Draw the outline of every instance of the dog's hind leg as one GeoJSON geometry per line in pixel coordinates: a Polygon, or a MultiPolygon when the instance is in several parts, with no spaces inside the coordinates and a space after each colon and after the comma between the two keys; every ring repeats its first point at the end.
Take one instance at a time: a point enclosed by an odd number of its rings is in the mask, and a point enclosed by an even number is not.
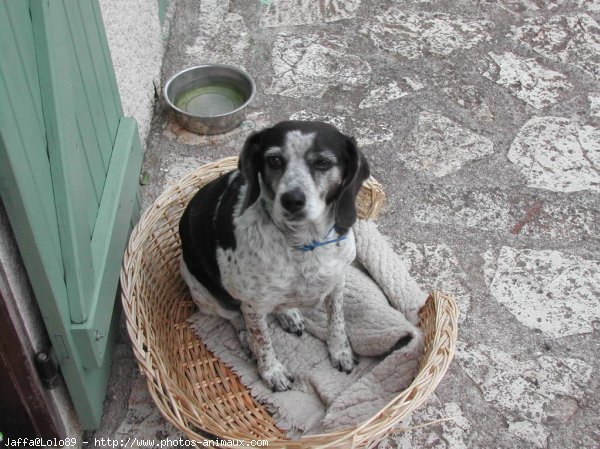
{"type": "Polygon", "coordinates": [[[302,335],[305,328],[304,320],[300,311],[296,308],[281,308],[274,312],[281,326],[285,331],[289,333],[293,333],[298,336],[302,335]]]}
{"type": "Polygon", "coordinates": [[[217,299],[191,274],[182,258],[180,260],[180,271],[185,282],[188,286],[192,299],[202,314],[209,315],[218,316],[229,321],[235,329],[243,348],[249,355],[253,355],[249,343],[249,337],[246,328],[243,316],[240,310],[231,310],[223,308],[217,299]]]}

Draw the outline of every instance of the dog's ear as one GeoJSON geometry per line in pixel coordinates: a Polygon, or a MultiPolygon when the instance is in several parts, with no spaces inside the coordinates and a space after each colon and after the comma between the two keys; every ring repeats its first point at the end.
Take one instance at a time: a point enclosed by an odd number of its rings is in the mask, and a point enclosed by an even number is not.
{"type": "Polygon", "coordinates": [[[263,131],[255,132],[248,137],[243,148],[239,159],[238,168],[240,172],[246,181],[247,188],[245,197],[241,212],[242,213],[258,199],[260,192],[259,177],[259,173],[261,169],[263,148],[262,143],[263,131]]]}
{"type": "Polygon", "coordinates": [[[355,203],[357,195],[362,185],[363,181],[369,177],[370,173],[369,165],[363,153],[358,149],[356,141],[353,137],[346,137],[347,165],[345,176],[342,182],[336,202],[335,207],[335,226],[338,233],[342,234],[346,233],[356,220],[357,216],[356,207],[355,203]]]}

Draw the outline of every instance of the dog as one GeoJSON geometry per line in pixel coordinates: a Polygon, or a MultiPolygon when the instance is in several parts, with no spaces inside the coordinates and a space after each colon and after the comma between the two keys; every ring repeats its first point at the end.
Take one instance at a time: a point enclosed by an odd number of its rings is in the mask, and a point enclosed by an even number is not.
{"type": "Polygon", "coordinates": [[[344,273],[356,254],[354,236],[351,228],[357,217],[355,201],[363,182],[370,174],[369,164],[353,138],[342,133],[330,124],[310,121],[285,121],[251,135],[247,138],[240,155],[238,169],[221,176],[201,188],[189,202],[179,223],[182,251],[180,270],[194,301],[203,313],[216,315],[229,320],[236,330],[243,346],[255,357],[261,378],[274,391],[284,391],[291,387],[293,378],[276,357],[268,328],[267,315],[274,314],[285,331],[299,335],[304,331],[304,322],[298,307],[311,307],[324,300],[328,317],[329,337],[327,343],[333,367],[349,374],[356,362],[345,331],[343,308],[344,273]]]}

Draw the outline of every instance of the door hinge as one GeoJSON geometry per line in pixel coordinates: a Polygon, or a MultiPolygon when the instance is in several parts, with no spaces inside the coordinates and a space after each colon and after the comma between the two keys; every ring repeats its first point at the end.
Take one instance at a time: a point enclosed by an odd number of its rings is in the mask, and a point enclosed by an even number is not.
{"type": "Polygon", "coordinates": [[[40,378],[44,386],[49,389],[55,388],[59,383],[59,370],[57,362],[51,349],[38,352],[35,356],[35,364],[40,378]]]}

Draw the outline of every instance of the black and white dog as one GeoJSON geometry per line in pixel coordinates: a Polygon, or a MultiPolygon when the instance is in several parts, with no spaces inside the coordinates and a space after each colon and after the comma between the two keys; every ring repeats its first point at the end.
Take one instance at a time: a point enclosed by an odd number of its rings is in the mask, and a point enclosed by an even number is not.
{"type": "Polygon", "coordinates": [[[246,141],[239,160],[239,169],[216,179],[200,189],[187,206],[179,225],[182,246],[181,273],[190,289],[192,297],[202,312],[219,316],[229,320],[237,331],[243,345],[255,355],[260,374],[265,383],[275,391],[290,389],[292,380],[287,370],[278,360],[274,352],[267,324],[267,315],[274,312],[284,330],[302,335],[304,323],[297,306],[313,306],[324,299],[328,315],[329,337],[327,342],[333,366],[342,371],[351,372],[355,362],[346,334],[342,307],[344,282],[344,273],[356,254],[354,237],[351,228],[356,219],[355,199],[362,183],[369,175],[369,165],[353,139],[341,133],[333,126],[320,122],[286,121],[251,135],[246,141]]]}

